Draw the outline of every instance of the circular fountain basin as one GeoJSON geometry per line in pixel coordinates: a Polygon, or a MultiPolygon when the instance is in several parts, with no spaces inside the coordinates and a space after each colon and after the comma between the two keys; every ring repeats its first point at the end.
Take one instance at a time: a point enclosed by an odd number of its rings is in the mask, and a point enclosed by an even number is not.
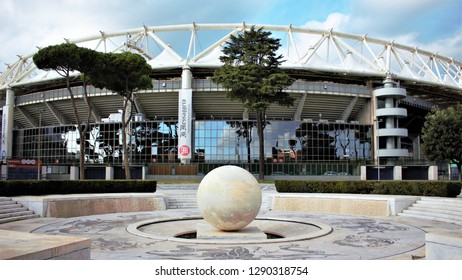
{"type": "Polygon", "coordinates": [[[288,242],[306,240],[318,238],[327,235],[333,231],[330,225],[316,221],[281,218],[261,217],[257,217],[248,227],[257,228],[268,237],[265,239],[239,238],[240,231],[230,232],[224,232],[225,235],[215,239],[203,238],[197,238],[197,230],[199,225],[204,222],[203,218],[199,216],[192,216],[190,217],[157,219],[147,220],[131,224],[127,227],[127,231],[132,234],[142,237],[160,240],[199,244],[254,244],[271,243],[288,242]]]}

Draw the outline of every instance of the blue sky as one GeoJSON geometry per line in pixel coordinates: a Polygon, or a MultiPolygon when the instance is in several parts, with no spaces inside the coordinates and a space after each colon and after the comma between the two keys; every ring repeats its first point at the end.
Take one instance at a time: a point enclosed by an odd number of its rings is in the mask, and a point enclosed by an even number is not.
{"type": "Polygon", "coordinates": [[[337,31],[359,34],[366,34],[370,37],[390,40],[439,53],[462,61],[462,0],[389,0],[385,1],[369,0],[236,0],[229,1],[223,0],[95,0],[0,0],[0,35],[2,42],[0,49],[0,72],[5,69],[5,63],[11,63],[17,60],[17,56],[35,52],[37,46],[43,47],[48,45],[62,43],[64,38],[77,38],[103,31],[115,31],[140,27],[144,24],[148,26],[178,24],[195,22],[202,23],[234,23],[238,22],[301,26],[319,29],[333,29],[337,31]]]}

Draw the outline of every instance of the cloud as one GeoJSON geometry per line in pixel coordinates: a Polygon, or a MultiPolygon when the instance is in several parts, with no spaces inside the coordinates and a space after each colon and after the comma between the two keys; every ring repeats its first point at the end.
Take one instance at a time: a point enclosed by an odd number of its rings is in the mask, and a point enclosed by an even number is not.
{"type": "Polygon", "coordinates": [[[250,21],[261,14],[262,0],[244,0],[226,1],[192,0],[173,1],[165,0],[140,0],[135,2],[123,0],[51,0],[43,1],[21,0],[1,0],[0,7],[2,14],[0,21],[0,37],[4,39],[0,56],[0,72],[5,68],[3,64],[15,62],[17,55],[26,55],[36,51],[36,46],[42,47],[47,45],[63,43],[65,38],[74,39],[97,34],[101,31],[109,32],[146,26],[182,24],[196,22],[204,23],[219,22],[232,22],[250,21]]]}
{"type": "Polygon", "coordinates": [[[296,20],[302,23],[305,18],[316,18],[321,20],[309,20],[302,26],[317,29],[333,29],[337,31],[359,34],[368,34],[368,36],[397,42],[440,52],[444,55],[452,56],[459,60],[462,58],[461,37],[461,11],[462,4],[461,0],[394,0],[384,1],[352,0],[346,8],[345,2],[329,1],[325,0],[317,2],[275,0],[270,2],[263,0],[236,0],[232,1],[188,0],[177,1],[163,0],[139,0],[135,2],[124,0],[49,0],[45,1],[23,0],[1,0],[0,35],[3,40],[0,55],[0,73],[5,67],[4,63],[12,63],[17,60],[16,55],[25,55],[36,51],[36,46],[41,47],[64,42],[63,38],[74,39],[89,35],[97,35],[100,30],[108,32],[140,27],[144,24],[148,26],[182,24],[195,22],[202,23],[234,23],[241,22],[269,24],[289,24],[296,20]]]}
{"type": "Polygon", "coordinates": [[[110,11],[112,7],[100,5],[100,1],[95,1],[95,5],[89,5],[83,1],[46,1],[48,2],[17,0],[13,1],[8,0],[1,2],[0,10],[5,10],[8,12],[0,18],[0,25],[4,27],[0,31],[0,36],[7,39],[3,42],[0,60],[11,63],[14,55],[25,55],[34,52],[37,46],[41,47],[64,42],[64,38],[80,37],[82,34],[95,33],[114,22],[107,14],[103,15],[95,11],[107,9],[110,11]]]}
{"type": "Polygon", "coordinates": [[[337,31],[341,29],[345,26],[347,26],[350,21],[350,16],[340,13],[332,13],[327,16],[326,20],[322,22],[320,21],[309,21],[301,27],[313,29],[327,30],[332,29],[337,30],[337,31]]]}
{"type": "Polygon", "coordinates": [[[442,38],[425,44],[420,45],[422,49],[438,52],[439,50],[439,54],[453,58],[462,61],[462,27],[454,36],[442,38]]]}
{"type": "Polygon", "coordinates": [[[462,2],[455,0],[433,0],[405,1],[397,0],[383,1],[353,0],[350,13],[330,13],[324,21],[308,21],[302,27],[327,30],[332,28],[336,31],[357,34],[366,34],[370,37],[386,40],[394,41],[398,43],[434,52],[457,59],[462,61],[462,16],[460,12],[462,8],[462,2]]]}

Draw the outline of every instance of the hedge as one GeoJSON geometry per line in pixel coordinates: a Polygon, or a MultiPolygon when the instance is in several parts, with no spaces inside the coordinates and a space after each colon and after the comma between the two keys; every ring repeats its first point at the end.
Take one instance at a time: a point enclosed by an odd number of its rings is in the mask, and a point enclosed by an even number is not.
{"type": "Polygon", "coordinates": [[[376,194],[399,195],[427,196],[450,197],[455,197],[460,194],[462,187],[462,182],[448,181],[304,181],[276,180],[275,184],[277,191],[283,193],[341,193],[364,194],[376,194]]]}
{"type": "Polygon", "coordinates": [[[94,193],[124,193],[155,192],[156,190],[157,182],[152,180],[81,180],[83,181],[75,180],[7,180],[5,181],[0,181],[0,196],[22,196],[31,195],[35,196],[55,194],[71,194],[94,193]]]}

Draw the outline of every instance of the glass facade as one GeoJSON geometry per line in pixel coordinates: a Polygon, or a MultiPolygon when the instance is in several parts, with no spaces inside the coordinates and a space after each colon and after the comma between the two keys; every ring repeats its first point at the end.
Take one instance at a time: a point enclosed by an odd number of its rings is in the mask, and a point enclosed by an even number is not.
{"type": "MultiPolygon", "coordinates": [[[[343,123],[285,121],[268,121],[264,128],[265,143],[264,148],[268,174],[321,175],[331,172],[349,174],[355,173],[351,166],[356,162],[372,159],[372,147],[371,142],[372,126],[343,123]]],[[[78,164],[81,141],[85,141],[85,160],[87,164],[103,164],[122,165],[122,141],[121,124],[117,122],[91,124],[85,138],[81,139],[75,126],[43,127],[39,129],[20,129],[15,131],[14,140],[14,157],[21,158],[40,159],[44,165],[78,164]]],[[[192,169],[187,174],[203,174],[221,164],[234,164],[243,166],[257,172],[259,141],[255,121],[217,120],[195,120],[194,124],[192,169]]],[[[178,164],[177,153],[177,121],[151,121],[131,122],[129,131],[127,135],[129,156],[132,164],[149,165],[151,174],[171,174],[171,167],[166,165],[178,164]],[[166,171],[160,171],[165,164],[166,171]]]]}

